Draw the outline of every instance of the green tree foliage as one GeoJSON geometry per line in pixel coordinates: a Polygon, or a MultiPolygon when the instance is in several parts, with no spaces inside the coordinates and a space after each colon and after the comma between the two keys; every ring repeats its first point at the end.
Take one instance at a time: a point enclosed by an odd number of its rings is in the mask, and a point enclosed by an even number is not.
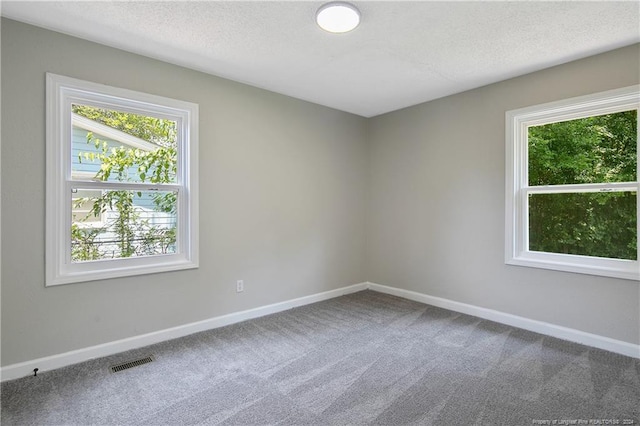
{"type": "Polygon", "coordinates": [[[73,112],[77,114],[115,129],[155,144],[166,147],[175,146],[176,135],[177,133],[176,125],[174,121],[145,116],[141,115],[94,107],[74,104],[72,108],[73,112]]]}
{"type": "MultiPolygon", "coordinates": [[[[637,111],[629,111],[537,126],[529,127],[529,186],[550,185],[623,182],[637,181],[637,111]]],[[[591,192],[593,193],[535,194],[529,196],[529,249],[535,251],[626,259],[637,259],[637,194],[633,192],[591,192]]]]}
{"type": "MultiPolygon", "coordinates": [[[[87,143],[95,145],[96,151],[83,152],[79,156],[80,162],[84,161],[99,162],[100,168],[93,179],[103,181],[169,183],[175,183],[177,168],[176,124],[174,121],[81,105],[73,105],[72,112],[128,134],[155,144],[157,148],[149,151],[125,146],[112,147],[105,141],[99,139],[89,132],[87,136],[87,143]]],[[[139,210],[134,202],[144,195],[140,192],[125,190],[102,191],[102,196],[90,199],[92,206],[91,215],[98,217],[108,211],[117,211],[116,219],[99,229],[91,229],[79,226],[75,221],[72,226],[72,259],[77,260],[94,260],[107,257],[126,257],[166,253],[172,250],[176,240],[175,227],[165,228],[151,225],[148,220],[141,218],[139,210]],[[110,256],[98,247],[106,244],[97,237],[106,232],[117,234],[116,242],[119,250],[110,256]]],[[[177,193],[170,191],[157,192],[153,197],[156,211],[175,214],[177,203],[177,193]]],[[[87,203],[87,199],[80,199],[76,201],[77,206],[87,203]]]]}

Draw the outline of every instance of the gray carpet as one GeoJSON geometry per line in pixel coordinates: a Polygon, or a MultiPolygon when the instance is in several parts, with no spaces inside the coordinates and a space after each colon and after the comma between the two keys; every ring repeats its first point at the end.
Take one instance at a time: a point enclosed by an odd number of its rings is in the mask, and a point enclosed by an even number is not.
{"type": "Polygon", "coordinates": [[[1,384],[2,425],[187,425],[192,424],[253,425],[276,424],[303,425],[379,424],[384,425],[503,425],[562,424],[629,424],[640,424],[640,361],[638,360],[376,292],[366,291],[128,352],[1,384]],[[156,361],[116,373],[109,373],[109,366],[150,354],[156,361]]]}

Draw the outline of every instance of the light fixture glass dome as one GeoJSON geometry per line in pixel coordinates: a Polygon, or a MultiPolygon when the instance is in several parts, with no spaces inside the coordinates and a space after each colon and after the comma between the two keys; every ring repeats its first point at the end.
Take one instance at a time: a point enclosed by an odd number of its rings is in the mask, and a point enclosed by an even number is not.
{"type": "Polygon", "coordinates": [[[356,7],[349,3],[343,2],[330,2],[319,8],[316,14],[316,21],[319,26],[326,31],[334,33],[343,33],[348,32],[354,29],[359,25],[360,19],[360,13],[356,7]]]}

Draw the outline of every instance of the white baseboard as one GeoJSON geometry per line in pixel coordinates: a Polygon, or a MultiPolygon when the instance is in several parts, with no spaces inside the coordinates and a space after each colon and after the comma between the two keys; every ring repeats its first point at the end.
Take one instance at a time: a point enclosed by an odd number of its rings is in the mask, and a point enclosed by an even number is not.
{"type": "Polygon", "coordinates": [[[77,363],[126,351],[208,330],[283,311],[297,307],[330,299],[351,293],[368,289],[401,297],[434,306],[439,307],[562,339],[606,350],[635,358],[640,358],[640,345],[633,344],[577,330],[493,310],[407,290],[366,282],[316,294],[196,322],[103,344],[6,366],[0,369],[0,380],[4,381],[24,377],[32,374],[35,367],[40,372],[48,371],[77,363]]]}
{"type": "Polygon", "coordinates": [[[205,320],[107,343],[15,364],[0,368],[0,380],[5,381],[20,378],[33,374],[34,368],[38,368],[38,372],[43,372],[97,358],[111,355],[125,351],[196,333],[287,310],[297,307],[341,296],[347,294],[367,289],[369,283],[361,283],[325,292],[226,315],[215,317],[205,320]]]}
{"type": "Polygon", "coordinates": [[[434,306],[466,314],[550,336],[582,344],[636,358],[640,358],[640,345],[630,343],[565,327],[514,315],[476,306],[402,289],[367,282],[369,289],[376,291],[401,297],[434,306]]]}

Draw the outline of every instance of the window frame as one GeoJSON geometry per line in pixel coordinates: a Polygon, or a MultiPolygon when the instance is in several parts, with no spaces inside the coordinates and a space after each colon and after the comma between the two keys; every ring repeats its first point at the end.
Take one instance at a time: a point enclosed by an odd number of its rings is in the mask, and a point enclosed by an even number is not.
{"type": "MultiPolygon", "coordinates": [[[[590,256],[530,251],[528,241],[529,223],[528,200],[530,194],[632,191],[639,192],[638,169],[635,182],[529,186],[528,177],[528,127],[636,109],[640,114],[640,84],[623,88],[507,111],[505,115],[506,129],[505,264],[530,267],[634,280],[640,280],[640,268],[638,260],[613,259],[590,256]]],[[[636,204],[637,224],[640,224],[640,203],[637,197],[636,204]]]]}
{"type": "Polygon", "coordinates": [[[195,268],[198,266],[198,104],[86,81],[46,72],[46,266],[45,286],[49,286],[195,268]],[[73,179],[71,159],[72,104],[82,104],[174,120],[177,122],[178,154],[177,175],[175,184],[160,184],[129,182],[108,182],[73,179]],[[72,189],[131,190],[165,190],[178,192],[176,253],[135,257],[75,262],[71,261],[72,189]]]}

